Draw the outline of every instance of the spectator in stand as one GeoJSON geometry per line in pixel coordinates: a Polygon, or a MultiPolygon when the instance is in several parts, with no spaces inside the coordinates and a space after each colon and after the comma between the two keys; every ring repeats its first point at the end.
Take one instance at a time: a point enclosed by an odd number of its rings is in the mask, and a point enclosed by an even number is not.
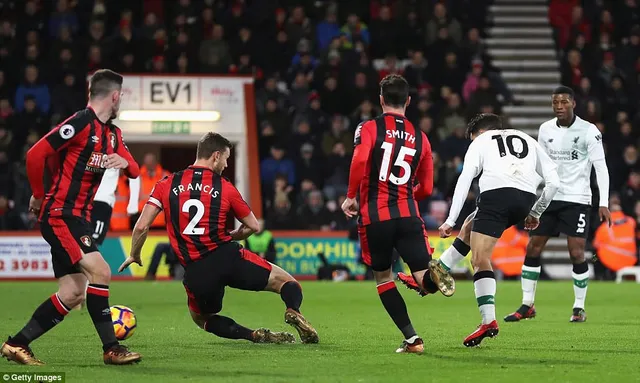
{"type": "Polygon", "coordinates": [[[369,46],[370,42],[370,34],[367,25],[361,21],[359,16],[356,14],[349,14],[346,24],[341,28],[342,35],[345,36],[348,41],[348,44],[352,45],[359,41],[365,44],[365,46],[369,46]]]}
{"type": "Polygon", "coordinates": [[[424,86],[430,86],[433,82],[432,74],[429,67],[428,62],[425,58],[422,51],[415,51],[411,57],[411,63],[405,67],[404,75],[410,87],[410,92],[417,93],[418,89],[424,86]]]}
{"type": "Polygon", "coordinates": [[[68,25],[75,34],[78,30],[79,25],[77,17],[75,13],[69,7],[69,0],[57,0],[56,5],[56,10],[51,16],[49,20],[49,36],[57,36],[61,25],[68,25]]]}
{"type": "Polygon", "coordinates": [[[562,64],[563,66],[561,74],[561,80],[563,84],[567,84],[573,88],[578,88],[581,80],[585,73],[582,67],[582,61],[581,54],[575,49],[568,52],[567,56],[567,60],[562,64]]]}
{"type": "MultiPolygon", "coordinates": [[[[232,63],[232,59],[228,44],[224,39],[224,28],[220,25],[215,25],[212,30],[211,35],[200,43],[199,52],[201,71],[205,73],[226,73],[232,63]]],[[[158,36],[158,29],[154,37],[156,44],[163,44],[163,36],[158,36]]]]}
{"type": "Polygon", "coordinates": [[[17,113],[12,120],[15,125],[13,129],[15,141],[18,145],[22,145],[25,141],[26,137],[31,133],[37,134],[38,136],[42,136],[48,132],[49,128],[49,124],[45,114],[40,111],[37,107],[36,100],[33,95],[26,95],[24,102],[24,108],[21,112],[17,113]]]}
{"type": "Polygon", "coordinates": [[[304,230],[319,230],[326,231],[331,230],[332,218],[332,214],[325,206],[323,197],[321,192],[317,190],[313,190],[307,195],[306,203],[299,208],[297,214],[300,218],[300,228],[304,230]]]}
{"type": "Polygon", "coordinates": [[[323,162],[315,152],[315,149],[313,145],[309,143],[305,143],[300,146],[300,156],[297,163],[296,172],[300,180],[310,180],[319,188],[324,188],[324,183],[325,167],[323,162]]]}
{"type": "Polygon", "coordinates": [[[554,38],[555,38],[558,50],[564,49],[568,44],[570,37],[570,31],[572,20],[573,8],[577,6],[580,0],[551,0],[548,10],[548,15],[550,23],[554,31],[554,38]]]}
{"type": "Polygon", "coordinates": [[[426,40],[427,44],[432,44],[436,39],[439,34],[439,30],[443,28],[447,29],[448,34],[456,44],[460,43],[462,35],[462,29],[459,23],[455,18],[448,16],[446,6],[442,3],[439,2],[435,4],[432,17],[427,24],[427,33],[426,40]]]}
{"type": "Polygon", "coordinates": [[[295,166],[292,160],[286,157],[285,156],[285,148],[280,144],[276,143],[271,148],[271,156],[262,160],[260,167],[261,180],[264,187],[269,189],[273,187],[275,179],[278,174],[282,174],[286,176],[289,185],[294,185],[296,181],[295,166]]]}
{"type": "Polygon", "coordinates": [[[353,132],[348,129],[347,126],[348,121],[343,115],[335,115],[332,120],[331,126],[330,130],[325,133],[322,142],[322,149],[325,156],[328,157],[334,153],[334,148],[336,143],[342,143],[346,149],[346,153],[350,155],[353,151],[353,132]]]}
{"type": "Polygon", "coordinates": [[[337,22],[337,15],[335,11],[329,8],[326,13],[324,21],[321,21],[316,27],[316,39],[317,45],[319,50],[325,50],[329,45],[332,39],[340,35],[340,28],[337,22]]]}
{"type": "Polygon", "coordinates": [[[63,78],[63,82],[55,87],[52,92],[52,106],[51,111],[54,116],[52,120],[57,122],[71,115],[82,108],[86,102],[86,97],[85,95],[76,84],[76,76],[72,73],[66,73],[63,78]]]}
{"type": "Polygon", "coordinates": [[[635,207],[637,201],[640,201],[640,168],[632,169],[629,174],[627,184],[623,186],[620,198],[621,200],[622,210],[628,215],[633,215],[635,207]]]}
{"type": "Polygon", "coordinates": [[[399,55],[403,55],[407,53],[396,43],[399,41],[398,36],[398,28],[396,23],[392,18],[390,6],[385,5],[380,7],[378,16],[371,24],[371,40],[373,43],[371,46],[371,55],[375,58],[382,58],[386,53],[393,52],[399,55]]]}
{"type": "Polygon", "coordinates": [[[21,112],[24,108],[26,96],[30,95],[33,96],[36,102],[38,109],[45,114],[49,112],[50,106],[50,95],[48,86],[40,82],[38,69],[34,65],[30,65],[25,68],[24,75],[25,81],[17,88],[15,96],[15,107],[16,111],[21,112]]]}
{"type": "Polygon", "coordinates": [[[351,157],[347,155],[346,145],[342,142],[334,142],[332,153],[327,158],[325,175],[326,173],[325,185],[323,191],[326,197],[330,200],[336,200],[339,195],[346,195],[349,181],[349,172],[351,157]]]}
{"type": "Polygon", "coordinates": [[[464,109],[461,103],[460,96],[454,92],[447,99],[447,105],[441,114],[441,118],[438,129],[439,134],[442,140],[449,137],[453,132],[460,129],[464,130],[467,122],[464,109]]]}
{"type": "MultiPolygon", "coordinates": [[[[300,228],[296,214],[293,212],[290,200],[285,195],[279,195],[275,200],[272,208],[267,212],[268,219],[266,227],[271,230],[289,230],[302,229],[300,228]]],[[[306,222],[306,217],[302,219],[306,222]]]]}

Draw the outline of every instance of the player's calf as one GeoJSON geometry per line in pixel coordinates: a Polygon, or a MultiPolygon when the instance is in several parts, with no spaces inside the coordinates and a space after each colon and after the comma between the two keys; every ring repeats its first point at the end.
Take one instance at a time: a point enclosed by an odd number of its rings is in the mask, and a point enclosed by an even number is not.
{"type": "Polygon", "coordinates": [[[281,298],[287,307],[284,318],[286,323],[295,328],[299,335],[303,343],[318,343],[319,339],[317,331],[313,327],[300,312],[300,307],[302,303],[303,299],[302,289],[299,283],[288,273],[276,265],[272,265],[272,268],[266,290],[275,292],[280,294],[281,298]]]}

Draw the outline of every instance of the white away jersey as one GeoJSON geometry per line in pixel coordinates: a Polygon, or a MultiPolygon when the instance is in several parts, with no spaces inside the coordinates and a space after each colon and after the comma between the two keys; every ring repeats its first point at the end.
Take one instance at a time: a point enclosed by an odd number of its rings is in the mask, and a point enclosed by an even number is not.
{"type": "Polygon", "coordinates": [[[537,141],[525,133],[512,129],[504,130],[488,130],[477,137],[470,145],[465,156],[462,172],[457,182],[449,215],[446,222],[450,227],[454,226],[468,193],[469,188],[474,178],[480,175],[479,184],[480,192],[502,188],[515,188],[535,195],[541,180],[545,180],[545,190],[533,207],[531,213],[534,217],[539,217],[549,204],[558,184],[556,166],[546,154],[537,141]]]}
{"type": "Polygon", "coordinates": [[[514,188],[535,194],[541,178],[537,176],[538,162],[546,169],[539,169],[542,173],[546,170],[551,171],[556,167],[548,158],[535,140],[525,133],[512,129],[505,130],[492,130],[484,132],[473,141],[466,154],[464,161],[464,168],[469,167],[474,170],[474,177],[482,173],[479,180],[480,192],[501,188],[514,188]]]}
{"type": "Polygon", "coordinates": [[[553,200],[572,202],[581,204],[590,205],[592,195],[590,185],[590,177],[593,162],[605,158],[602,142],[602,135],[595,125],[594,125],[576,116],[574,122],[568,127],[559,127],[556,117],[541,124],[538,136],[538,141],[548,155],[558,166],[558,174],[561,182],[560,187],[553,200]]]}

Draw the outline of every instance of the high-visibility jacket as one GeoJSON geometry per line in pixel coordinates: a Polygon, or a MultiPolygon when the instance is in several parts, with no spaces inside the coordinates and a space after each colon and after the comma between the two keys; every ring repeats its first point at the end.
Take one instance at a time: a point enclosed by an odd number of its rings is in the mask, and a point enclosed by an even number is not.
{"type": "Polygon", "coordinates": [[[127,213],[127,207],[129,203],[130,194],[130,190],[127,177],[123,175],[120,175],[115,194],[115,202],[113,206],[112,214],[110,222],[110,229],[114,231],[131,231],[129,216],[127,213]]]}
{"type": "Polygon", "coordinates": [[[526,253],[526,249],[528,241],[527,236],[521,234],[514,225],[504,231],[501,237],[498,241],[494,249],[492,256],[492,264],[506,276],[515,276],[520,275],[526,253]]]}
{"type": "MultiPolygon", "coordinates": [[[[169,175],[160,165],[156,165],[153,176],[149,172],[146,166],[142,166],[140,170],[140,179],[141,183],[139,205],[139,211],[141,212],[157,182],[161,180],[163,177],[169,175]]],[[[158,214],[151,226],[153,228],[165,229],[165,218],[164,214],[158,214]]]]}
{"type": "Polygon", "coordinates": [[[636,223],[634,219],[625,215],[620,211],[615,211],[611,213],[612,225],[610,228],[605,221],[596,231],[593,243],[593,245],[597,252],[598,258],[605,267],[615,272],[623,268],[635,265],[637,261],[636,230],[636,223]]]}

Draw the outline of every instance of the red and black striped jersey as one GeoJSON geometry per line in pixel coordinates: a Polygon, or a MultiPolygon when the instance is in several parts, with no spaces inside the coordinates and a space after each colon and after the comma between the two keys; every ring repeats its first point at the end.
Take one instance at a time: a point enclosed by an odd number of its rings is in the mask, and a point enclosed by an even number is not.
{"type": "Polygon", "coordinates": [[[364,225],[396,218],[420,216],[417,202],[431,194],[433,187],[433,161],[430,144],[425,134],[417,129],[402,115],[386,113],[376,118],[362,123],[357,127],[354,140],[355,147],[350,170],[349,185],[347,196],[352,199],[359,195],[360,215],[360,224],[364,225]]]}
{"type": "Polygon", "coordinates": [[[44,197],[40,215],[40,220],[44,215],[53,216],[74,216],[89,220],[95,194],[105,170],[104,161],[109,154],[117,153],[128,161],[129,165],[124,172],[129,177],[134,178],[139,175],[139,167],[131,155],[122,138],[121,130],[110,122],[102,123],[90,107],[89,107],[74,114],[38,141],[26,154],[27,173],[34,198],[39,199],[44,197]],[[49,179],[45,180],[45,167],[49,174],[49,179]],[[45,190],[45,183],[50,184],[45,190]]]}
{"type": "Polygon", "coordinates": [[[152,191],[147,203],[164,210],[167,230],[172,248],[183,266],[210,254],[221,245],[232,240],[227,230],[226,224],[228,214],[232,213],[237,218],[244,218],[250,214],[251,210],[239,192],[231,182],[206,167],[191,166],[186,169],[172,174],[164,178],[157,183],[152,191]]]}

